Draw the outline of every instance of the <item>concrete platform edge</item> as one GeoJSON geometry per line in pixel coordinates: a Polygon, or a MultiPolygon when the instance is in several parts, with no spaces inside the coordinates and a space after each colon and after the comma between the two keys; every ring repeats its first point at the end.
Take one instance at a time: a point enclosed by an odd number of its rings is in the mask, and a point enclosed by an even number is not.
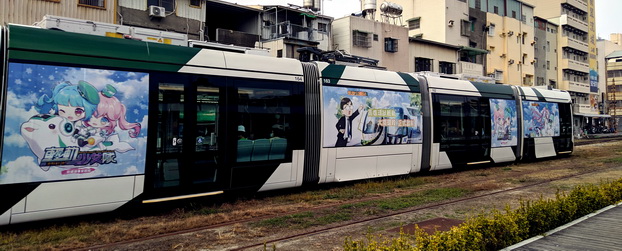
{"type": "Polygon", "coordinates": [[[622,206],[622,202],[605,207],[595,212],[582,217],[575,220],[562,226],[558,227],[543,234],[525,240],[518,243],[505,248],[500,250],[505,251],[512,250],[523,246],[560,231],[579,223],[583,221],[599,214],[615,207],[622,206]]]}

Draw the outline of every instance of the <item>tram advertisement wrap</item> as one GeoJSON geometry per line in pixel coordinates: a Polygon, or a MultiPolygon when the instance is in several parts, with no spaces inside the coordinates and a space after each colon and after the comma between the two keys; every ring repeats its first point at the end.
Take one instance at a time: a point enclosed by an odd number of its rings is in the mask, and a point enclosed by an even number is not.
{"type": "Polygon", "coordinates": [[[524,128],[524,133],[526,138],[546,137],[560,136],[560,124],[558,104],[554,103],[542,102],[525,101],[522,106],[523,110],[524,122],[523,124],[524,128]]]}
{"type": "Polygon", "coordinates": [[[324,86],[323,90],[324,124],[324,147],[338,147],[355,146],[422,143],[422,135],[421,128],[422,124],[421,95],[416,93],[342,87],[324,86]]]}
{"type": "Polygon", "coordinates": [[[491,145],[493,147],[504,147],[517,145],[517,133],[518,129],[517,122],[517,115],[516,100],[490,99],[491,119],[492,140],[491,145]]]}
{"type": "Polygon", "coordinates": [[[147,137],[148,103],[148,93],[149,75],[145,73],[18,63],[9,63],[7,93],[0,184],[53,181],[140,174],[144,174],[147,137]]]}

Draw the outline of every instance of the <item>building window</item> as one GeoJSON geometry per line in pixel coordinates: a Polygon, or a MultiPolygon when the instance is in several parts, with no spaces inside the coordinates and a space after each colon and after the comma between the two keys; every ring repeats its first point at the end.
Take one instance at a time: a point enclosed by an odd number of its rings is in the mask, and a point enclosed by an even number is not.
{"type": "Polygon", "coordinates": [[[494,12],[495,14],[499,14],[499,7],[498,6],[494,6],[494,12]]]}
{"type": "Polygon", "coordinates": [[[417,17],[410,20],[408,20],[408,26],[409,30],[419,29],[420,27],[420,17],[417,17]]]}
{"type": "Polygon", "coordinates": [[[454,74],[455,72],[455,63],[439,61],[439,72],[441,73],[450,74],[454,74]]]}
{"type": "Polygon", "coordinates": [[[364,32],[356,30],[354,30],[353,33],[353,45],[356,46],[368,48],[372,47],[371,46],[371,33],[364,32]]]}
{"type": "Polygon", "coordinates": [[[475,32],[475,24],[477,19],[472,17],[469,18],[470,24],[470,32],[475,32]]]}
{"type": "Polygon", "coordinates": [[[325,23],[318,23],[318,31],[320,32],[324,32],[324,33],[328,32],[328,25],[325,23]]]}
{"type": "Polygon", "coordinates": [[[373,39],[374,41],[378,41],[379,39],[378,35],[377,34],[373,34],[373,39]]]}
{"type": "Polygon", "coordinates": [[[475,9],[481,10],[481,0],[475,0],[475,9]]]}
{"type": "Polygon", "coordinates": [[[546,65],[546,69],[549,70],[550,70],[550,61],[547,60],[546,65]]]}
{"type": "Polygon", "coordinates": [[[488,27],[488,36],[494,36],[495,32],[495,24],[493,24],[491,23],[488,27]]]}
{"type": "Polygon", "coordinates": [[[428,71],[432,71],[432,59],[417,57],[415,59],[415,72],[428,71]]]}
{"type": "Polygon", "coordinates": [[[277,51],[277,58],[282,58],[283,56],[283,51],[284,50],[280,49],[278,50],[277,51]]]}
{"type": "Polygon", "coordinates": [[[388,52],[397,52],[398,50],[398,40],[393,38],[385,38],[385,51],[388,52]]]}
{"type": "Polygon", "coordinates": [[[101,8],[105,8],[105,0],[79,0],[78,3],[78,5],[83,6],[101,8]]]}
{"type": "Polygon", "coordinates": [[[169,12],[173,12],[175,9],[175,0],[148,0],[147,3],[148,6],[152,6],[153,5],[163,7],[165,8],[165,11],[169,12]]]}
{"type": "Polygon", "coordinates": [[[201,0],[190,0],[190,6],[193,7],[199,7],[200,9],[201,5],[201,0]]]}
{"type": "Polygon", "coordinates": [[[513,10],[512,13],[512,18],[516,18],[517,17],[516,13],[517,12],[513,10]]]}
{"type": "Polygon", "coordinates": [[[464,36],[470,36],[471,32],[471,22],[468,20],[461,20],[461,35],[464,36]]]}

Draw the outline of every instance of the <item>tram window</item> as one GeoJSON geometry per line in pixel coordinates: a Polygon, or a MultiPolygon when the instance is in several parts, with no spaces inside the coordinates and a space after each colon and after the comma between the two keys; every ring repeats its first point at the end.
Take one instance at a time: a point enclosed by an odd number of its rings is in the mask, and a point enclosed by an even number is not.
{"type": "Polygon", "coordinates": [[[217,138],[218,132],[217,130],[219,102],[219,92],[218,88],[202,87],[197,87],[197,111],[196,138],[196,152],[214,151],[218,150],[217,138]]]}
{"type": "Polygon", "coordinates": [[[461,140],[490,138],[490,128],[489,123],[485,123],[490,119],[489,105],[486,100],[482,100],[478,97],[469,97],[446,95],[437,95],[434,97],[435,109],[435,142],[447,142],[449,143],[461,140]]]}
{"type": "Polygon", "coordinates": [[[237,107],[238,117],[236,126],[238,135],[238,143],[237,162],[273,160],[285,159],[292,119],[292,95],[291,84],[271,83],[267,85],[263,80],[260,84],[249,81],[237,81],[239,87],[237,90],[237,107]],[[258,86],[269,86],[271,88],[260,87],[258,86]]]}

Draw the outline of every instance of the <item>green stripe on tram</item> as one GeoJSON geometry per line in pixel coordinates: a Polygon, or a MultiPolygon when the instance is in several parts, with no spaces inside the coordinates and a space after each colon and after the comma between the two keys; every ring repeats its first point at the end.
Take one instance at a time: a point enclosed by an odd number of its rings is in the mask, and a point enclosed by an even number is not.
{"type": "Polygon", "coordinates": [[[482,97],[495,98],[513,98],[514,94],[512,87],[508,85],[493,84],[476,82],[471,82],[482,96],[482,97]]]}
{"type": "Polygon", "coordinates": [[[342,76],[345,70],[346,66],[342,65],[335,65],[331,64],[326,67],[326,68],[322,70],[321,74],[323,79],[327,79],[330,81],[327,83],[323,83],[325,84],[336,85],[342,76]]]}
{"type": "Polygon", "coordinates": [[[537,89],[535,88],[531,88],[534,92],[539,101],[544,102],[546,101],[546,99],[542,93],[537,89]]]}
{"type": "Polygon", "coordinates": [[[397,72],[397,73],[405,82],[409,88],[412,92],[420,92],[420,87],[419,83],[414,77],[409,74],[400,72],[397,72]]]}
{"type": "Polygon", "coordinates": [[[30,60],[77,64],[140,69],[149,70],[172,71],[176,72],[198,53],[201,49],[123,39],[97,36],[20,26],[10,25],[9,30],[9,59],[30,60]]]}

